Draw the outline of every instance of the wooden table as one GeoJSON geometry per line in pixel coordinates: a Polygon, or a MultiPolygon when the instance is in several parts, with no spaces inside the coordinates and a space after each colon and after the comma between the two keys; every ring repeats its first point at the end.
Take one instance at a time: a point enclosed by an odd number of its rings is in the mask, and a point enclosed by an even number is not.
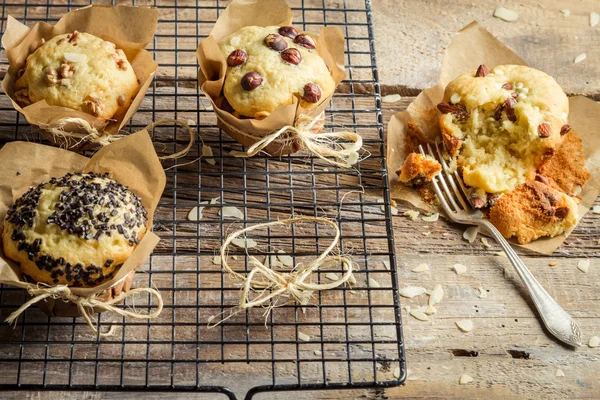
{"type": "MultiPolygon", "coordinates": [[[[444,287],[445,296],[431,322],[420,322],[403,312],[404,331],[409,371],[408,379],[403,386],[392,389],[294,393],[298,399],[379,398],[477,398],[494,399],[517,398],[597,398],[600,394],[600,350],[584,346],[576,349],[566,348],[554,340],[544,331],[523,286],[506,258],[494,255],[499,249],[497,245],[487,248],[478,240],[471,245],[462,239],[462,227],[440,220],[432,224],[402,216],[407,207],[400,203],[398,216],[394,218],[394,234],[397,248],[400,286],[415,285],[429,288],[438,283],[444,287]],[[463,334],[454,324],[459,319],[472,319],[474,330],[463,334]],[[468,272],[459,276],[450,268],[455,262],[468,266],[468,272]],[[430,272],[418,274],[410,271],[419,263],[428,263],[430,272]],[[467,385],[458,385],[462,373],[470,374],[475,380],[467,385]],[[483,288],[488,296],[481,299],[479,288],[483,288]],[[556,376],[559,369],[564,373],[564,377],[556,376]]],[[[435,82],[441,61],[441,53],[457,29],[476,19],[530,63],[555,76],[568,94],[584,94],[592,98],[600,96],[598,59],[600,31],[589,27],[587,13],[598,6],[594,1],[578,2],[576,7],[548,1],[507,2],[506,6],[520,11],[521,19],[513,24],[492,18],[495,4],[458,0],[451,2],[374,1],[374,14],[381,81],[385,94],[399,93],[404,96],[400,102],[384,105],[384,122],[394,113],[404,109],[419,91],[435,82]],[[582,64],[572,65],[573,56],[586,51],[589,57],[582,64]],[[558,9],[570,7],[572,16],[565,18],[558,9]]],[[[592,335],[600,335],[600,272],[598,244],[600,233],[596,216],[590,213],[584,217],[566,242],[551,258],[517,250],[543,287],[580,323],[585,344],[592,335]],[[577,261],[585,258],[592,259],[590,270],[586,275],[577,269],[577,261]],[[557,266],[548,265],[557,260],[557,266]]],[[[83,397],[93,399],[122,397],[146,399],[171,398],[175,399],[212,398],[206,395],[187,394],[27,393],[28,398],[63,399],[83,397]]],[[[425,305],[426,297],[415,300],[402,299],[402,306],[425,305]]],[[[7,398],[21,398],[23,394],[17,393],[7,398]]],[[[278,398],[277,394],[257,398],[278,398]]]]}

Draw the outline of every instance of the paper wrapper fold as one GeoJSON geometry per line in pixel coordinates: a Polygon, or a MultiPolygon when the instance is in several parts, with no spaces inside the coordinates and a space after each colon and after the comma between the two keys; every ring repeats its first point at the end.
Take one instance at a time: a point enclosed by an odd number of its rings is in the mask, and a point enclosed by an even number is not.
{"type": "MultiPolygon", "coordinates": [[[[208,37],[201,41],[196,53],[200,66],[198,77],[198,82],[202,90],[209,98],[216,114],[219,126],[233,138],[247,147],[258,141],[249,136],[264,137],[286,126],[293,126],[298,116],[304,114],[314,118],[320,117],[329,103],[331,96],[322,98],[320,102],[315,108],[309,109],[302,108],[295,97],[293,104],[280,106],[264,119],[242,119],[220,109],[225,75],[227,68],[225,56],[221,52],[218,45],[220,40],[246,26],[284,26],[292,24],[292,11],[284,0],[234,0],[220,16],[208,37]]],[[[344,69],[344,51],[345,41],[340,29],[336,27],[323,27],[318,36],[310,34],[317,44],[317,51],[327,66],[337,86],[346,76],[344,69]]],[[[269,154],[288,154],[300,150],[298,146],[274,142],[264,149],[269,154]]],[[[323,123],[317,123],[313,132],[318,133],[323,127],[323,123]]]]}
{"type": "MultiPolygon", "coordinates": [[[[70,172],[82,172],[109,173],[111,178],[128,187],[132,192],[141,197],[149,216],[148,229],[152,226],[152,217],[162,194],[166,183],[166,176],[154,149],[151,139],[147,131],[143,130],[102,148],[90,159],[70,151],[34,143],[22,142],[12,142],[5,145],[0,151],[0,221],[4,221],[9,206],[28,189],[54,177],[60,177],[70,172]]],[[[92,288],[71,287],[71,292],[77,296],[84,297],[99,295],[107,299],[117,296],[120,292],[129,290],[136,268],[148,258],[159,241],[158,236],[148,231],[130,256],[112,279],[92,288]]],[[[26,283],[21,274],[19,264],[5,257],[0,244],[0,283],[15,286],[26,283]]],[[[38,304],[41,309],[49,315],[60,316],[79,316],[76,305],[60,300],[47,299],[38,304]]]]}
{"type": "Polygon", "coordinates": [[[153,39],[158,20],[158,9],[151,7],[114,6],[88,6],[67,13],[53,26],[43,22],[38,23],[30,29],[9,15],[7,21],[7,27],[2,39],[2,44],[5,49],[9,64],[9,68],[2,82],[2,89],[10,98],[15,109],[21,113],[31,125],[39,126],[45,137],[62,147],[76,149],[98,146],[98,140],[82,140],[90,132],[81,128],[80,124],[68,124],[61,129],[73,136],[57,137],[43,128],[55,126],[64,118],[76,118],[84,120],[102,136],[114,135],[120,131],[137,110],[159,66],[153,59],[150,53],[143,48],[153,39]],[[48,105],[44,100],[22,108],[16,103],[13,88],[17,71],[25,65],[26,58],[37,49],[42,39],[48,40],[54,37],[75,30],[91,34],[111,42],[124,51],[133,68],[139,83],[139,90],[126,112],[112,117],[117,121],[107,125],[107,121],[84,112],[64,107],[48,105]]]}
{"type": "MultiPolygon", "coordinates": [[[[407,109],[394,115],[389,122],[387,130],[387,160],[392,197],[398,200],[403,200],[420,209],[431,210],[432,206],[424,202],[415,190],[399,182],[397,173],[406,157],[404,150],[404,142],[407,132],[408,122],[412,120],[422,129],[426,137],[433,140],[439,137],[438,112],[436,106],[442,100],[445,87],[453,79],[464,73],[476,70],[481,63],[491,69],[497,65],[508,64],[527,65],[524,60],[515,54],[475,21],[458,32],[446,50],[443,61],[439,84],[420,93],[407,109]]],[[[569,98],[569,123],[582,139],[584,153],[586,158],[586,165],[592,176],[581,192],[582,201],[579,205],[579,214],[580,218],[588,211],[600,192],[600,137],[597,133],[600,114],[600,105],[582,96],[569,98]]],[[[533,251],[549,255],[562,244],[573,229],[564,234],[551,238],[542,238],[522,246],[533,251]]]]}

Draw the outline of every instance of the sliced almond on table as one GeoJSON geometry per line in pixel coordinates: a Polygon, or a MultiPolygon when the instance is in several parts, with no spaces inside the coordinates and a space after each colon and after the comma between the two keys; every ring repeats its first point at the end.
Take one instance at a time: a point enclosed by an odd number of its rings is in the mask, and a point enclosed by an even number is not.
{"type": "MultiPolygon", "coordinates": [[[[202,156],[205,157],[213,157],[213,153],[212,148],[204,144],[202,146],[202,156]]],[[[216,165],[216,160],[212,158],[204,158],[204,159],[208,164],[212,165],[216,165]]]]}
{"type": "Polygon", "coordinates": [[[473,322],[470,320],[460,320],[455,322],[456,325],[461,331],[466,332],[470,332],[473,328],[473,322]]]}
{"type": "Polygon", "coordinates": [[[487,291],[484,289],[480,287],[479,289],[478,287],[479,292],[480,292],[478,296],[480,298],[486,298],[487,296],[487,291]]]}
{"type": "Polygon", "coordinates": [[[579,63],[583,61],[587,58],[587,54],[586,53],[582,53],[578,55],[573,59],[573,63],[575,64],[579,63]]]}
{"type": "Polygon", "coordinates": [[[439,303],[443,299],[444,293],[444,292],[441,285],[440,284],[436,284],[433,289],[429,298],[428,305],[433,306],[439,303]]]}
{"type": "Polygon", "coordinates": [[[291,256],[284,254],[286,253],[282,250],[279,250],[277,256],[278,260],[284,265],[288,267],[292,267],[294,264],[293,259],[291,256]]]}
{"type": "Polygon", "coordinates": [[[423,263],[421,264],[420,264],[416,267],[412,269],[412,272],[418,273],[423,272],[425,272],[429,270],[429,268],[427,264],[423,263]]]}
{"type": "Polygon", "coordinates": [[[319,350],[314,350],[314,355],[317,356],[321,356],[322,354],[323,353],[319,350]]]}
{"type": "Polygon", "coordinates": [[[426,293],[426,289],[422,287],[419,287],[409,286],[399,289],[399,292],[400,296],[407,298],[412,298],[426,293]]]}
{"type": "Polygon", "coordinates": [[[459,384],[461,385],[465,385],[470,383],[473,382],[474,379],[469,375],[468,374],[464,374],[460,377],[459,384]]]}
{"type": "Polygon", "coordinates": [[[417,309],[412,309],[414,310],[410,310],[409,314],[415,318],[417,320],[425,322],[430,320],[428,316],[422,311],[417,309]]]}
{"type": "Polygon", "coordinates": [[[191,209],[188,213],[187,218],[190,221],[198,221],[202,219],[203,215],[202,216],[202,211],[205,207],[198,207],[196,206],[191,209]]]}
{"type": "Polygon", "coordinates": [[[369,286],[373,288],[379,288],[380,286],[379,282],[377,281],[373,278],[369,278],[368,283],[369,281],[369,286]]]}
{"type": "Polygon", "coordinates": [[[600,206],[597,205],[592,208],[592,212],[595,214],[600,214],[600,206]]]}
{"type": "Polygon", "coordinates": [[[589,271],[590,264],[590,260],[588,259],[583,259],[578,261],[577,267],[581,272],[586,273],[589,271]]]}
{"type": "Polygon", "coordinates": [[[558,265],[558,261],[554,260],[550,262],[549,261],[549,266],[553,267],[557,265],[558,265]]]}
{"type": "Polygon", "coordinates": [[[516,11],[502,7],[497,7],[494,11],[493,16],[507,22],[514,22],[518,20],[519,16],[519,15],[516,11]]]}
{"type": "Polygon", "coordinates": [[[381,101],[384,103],[392,103],[397,102],[401,100],[401,95],[399,94],[392,94],[381,97],[381,101]]]}
{"type": "Polygon", "coordinates": [[[591,337],[588,343],[588,345],[590,348],[594,348],[599,346],[600,344],[600,337],[596,336],[592,336],[594,337],[591,337]]]}
{"type": "Polygon", "coordinates": [[[463,233],[463,238],[469,242],[469,243],[473,243],[475,240],[477,236],[479,228],[475,226],[474,226],[467,228],[463,233]]]}
{"type": "Polygon", "coordinates": [[[300,331],[298,331],[298,339],[302,341],[306,342],[310,341],[311,337],[308,335],[300,331]]]}
{"type": "Polygon", "coordinates": [[[226,206],[219,210],[218,215],[222,215],[225,218],[231,217],[232,218],[243,219],[244,215],[242,211],[236,207],[230,206],[226,206]]]}
{"type": "Polygon", "coordinates": [[[490,248],[492,247],[488,240],[486,239],[488,238],[483,237],[480,239],[485,248],[490,248]]]}
{"type": "Polygon", "coordinates": [[[414,210],[408,210],[404,212],[403,215],[408,217],[413,221],[417,219],[420,213],[418,211],[414,210]]]}
{"type": "Polygon", "coordinates": [[[397,380],[400,376],[400,367],[396,367],[394,370],[393,375],[397,380]]]}
{"type": "Polygon", "coordinates": [[[328,279],[332,281],[336,281],[339,280],[339,276],[334,273],[333,273],[329,272],[331,273],[326,273],[325,276],[328,279]]]}
{"type": "Polygon", "coordinates": [[[565,376],[564,372],[560,369],[557,369],[556,373],[556,377],[565,377],[565,376]]]}
{"type": "Polygon", "coordinates": [[[597,26],[600,21],[600,14],[599,14],[595,12],[591,12],[589,15],[589,23],[591,27],[593,27],[597,26]]]}
{"type": "Polygon", "coordinates": [[[252,248],[257,246],[257,242],[250,238],[236,238],[231,241],[231,243],[238,247],[247,249],[252,248]]]}
{"type": "Polygon", "coordinates": [[[428,216],[422,216],[422,220],[426,222],[436,222],[439,218],[439,213],[435,213],[428,216]]]}
{"type": "Polygon", "coordinates": [[[389,270],[391,269],[390,262],[391,261],[385,260],[384,259],[383,264],[385,268],[385,269],[389,270]]]}
{"type": "Polygon", "coordinates": [[[219,256],[214,256],[212,262],[216,265],[220,265],[221,263],[221,257],[219,256]]]}
{"type": "Polygon", "coordinates": [[[563,15],[565,17],[569,17],[570,15],[570,10],[568,9],[560,9],[560,11],[563,15]]]}
{"type": "Polygon", "coordinates": [[[454,264],[452,268],[456,273],[457,275],[461,275],[467,272],[467,268],[465,265],[459,264],[454,264]]]}
{"type": "Polygon", "coordinates": [[[437,311],[437,309],[433,306],[429,306],[431,305],[427,306],[423,312],[428,315],[432,315],[436,313],[437,311]]]}

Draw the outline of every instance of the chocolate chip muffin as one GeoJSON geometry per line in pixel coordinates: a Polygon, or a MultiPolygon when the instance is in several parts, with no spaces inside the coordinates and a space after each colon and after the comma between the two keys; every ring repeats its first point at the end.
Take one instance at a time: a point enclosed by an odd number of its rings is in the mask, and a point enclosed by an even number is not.
{"type": "Polygon", "coordinates": [[[130,255],[145,234],[148,218],[140,199],[124,186],[104,175],[89,173],[72,173],[40,184],[26,192],[8,209],[2,232],[3,249],[7,257],[19,263],[21,272],[33,281],[53,285],[59,284],[77,287],[92,287],[112,278],[130,255]]]}
{"type": "Polygon", "coordinates": [[[567,97],[554,79],[542,71],[519,65],[501,65],[490,70],[482,64],[478,70],[461,75],[447,85],[442,103],[438,104],[442,137],[449,154],[456,157],[458,168],[462,170],[464,181],[469,186],[481,189],[488,193],[496,194],[509,191],[529,180],[534,179],[536,170],[561,144],[566,128],[569,107],[567,97]]]}
{"type": "Polygon", "coordinates": [[[224,99],[221,105],[221,109],[246,117],[261,119],[265,118],[279,106],[293,104],[294,97],[298,99],[300,106],[307,109],[314,108],[324,99],[329,97],[335,91],[335,83],[327,66],[317,52],[315,40],[308,34],[298,32],[294,27],[288,26],[281,27],[275,26],[265,27],[247,26],[223,39],[219,44],[221,50],[227,61],[227,70],[223,89],[224,99]]]}
{"type": "Polygon", "coordinates": [[[135,73],[124,52],[112,43],[86,33],[75,31],[73,33],[56,36],[44,43],[29,55],[23,68],[18,71],[14,87],[15,100],[22,107],[44,100],[50,105],[65,107],[85,112],[99,118],[110,119],[125,112],[129,106],[139,87],[135,73]]]}

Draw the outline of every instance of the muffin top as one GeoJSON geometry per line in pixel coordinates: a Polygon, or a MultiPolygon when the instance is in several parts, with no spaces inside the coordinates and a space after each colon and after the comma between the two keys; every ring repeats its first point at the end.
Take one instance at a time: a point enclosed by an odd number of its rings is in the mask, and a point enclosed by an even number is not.
{"type": "Polygon", "coordinates": [[[219,44],[221,50],[227,61],[227,70],[223,90],[227,103],[220,107],[228,111],[234,111],[242,116],[260,119],[265,118],[279,106],[292,104],[294,96],[298,98],[300,106],[304,108],[313,108],[335,91],[335,83],[327,66],[316,50],[316,42],[310,35],[298,32],[291,26],[282,27],[274,26],[267,27],[247,26],[223,39],[219,44]]]}
{"type": "Polygon", "coordinates": [[[137,92],[139,87],[135,73],[123,50],[116,48],[115,44],[86,33],[75,31],[73,33],[56,36],[44,43],[34,52],[28,56],[24,68],[18,71],[14,89],[17,102],[23,107],[44,99],[49,105],[66,107],[85,112],[99,118],[110,119],[121,109],[126,109],[137,92]]]}
{"type": "Polygon", "coordinates": [[[512,65],[500,65],[489,71],[483,65],[476,71],[461,75],[446,86],[443,102],[437,106],[441,113],[440,126],[445,145],[451,155],[457,156],[458,165],[462,170],[465,183],[470,186],[482,189],[489,193],[502,193],[514,188],[535,176],[535,171],[547,157],[551,156],[561,143],[568,117],[568,99],[556,81],[544,72],[526,66],[512,65]]]}
{"type": "Polygon", "coordinates": [[[60,178],[54,178],[31,189],[23,195],[9,208],[4,223],[2,236],[5,255],[20,263],[21,271],[34,280],[52,285],[61,284],[72,286],[95,286],[112,277],[130,255],[146,232],[147,214],[139,198],[128,189],[107,176],[90,173],[72,173],[60,178]]]}

